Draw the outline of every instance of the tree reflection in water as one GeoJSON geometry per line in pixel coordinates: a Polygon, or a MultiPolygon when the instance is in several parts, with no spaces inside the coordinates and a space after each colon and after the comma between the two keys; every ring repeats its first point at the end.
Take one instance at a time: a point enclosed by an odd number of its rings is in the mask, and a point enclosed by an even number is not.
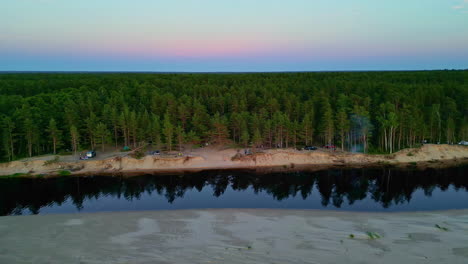
{"type": "Polygon", "coordinates": [[[427,170],[423,171],[390,169],[386,168],[376,169],[356,169],[330,170],[315,172],[300,172],[265,174],[261,175],[242,171],[211,171],[185,175],[164,176],[112,177],[66,177],[47,179],[37,179],[13,178],[0,180],[0,215],[15,215],[25,213],[26,208],[33,214],[37,214],[42,207],[53,205],[59,206],[70,200],[78,210],[82,209],[84,201],[92,199],[98,200],[103,197],[109,197],[131,201],[139,200],[143,195],[162,196],[170,203],[178,199],[182,199],[187,192],[200,192],[211,188],[214,199],[223,195],[229,186],[234,191],[252,190],[254,194],[265,193],[274,200],[279,201],[289,198],[299,196],[304,200],[309,198],[314,190],[318,190],[321,198],[321,204],[325,207],[339,208],[344,204],[353,205],[356,201],[371,200],[385,208],[404,203],[409,203],[414,192],[419,189],[423,190],[425,195],[430,197],[435,189],[446,191],[451,185],[456,190],[468,191],[468,179],[465,175],[467,166],[437,170],[427,170]]]}

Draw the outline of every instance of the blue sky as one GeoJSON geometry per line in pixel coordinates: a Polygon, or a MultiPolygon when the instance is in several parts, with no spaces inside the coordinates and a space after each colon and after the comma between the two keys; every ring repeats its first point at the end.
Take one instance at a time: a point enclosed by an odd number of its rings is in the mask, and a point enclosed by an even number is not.
{"type": "Polygon", "coordinates": [[[331,70],[409,70],[432,69],[468,69],[468,0],[400,0],[386,1],[364,0],[287,0],[239,0],[235,1],[205,0],[166,1],[146,0],[132,1],[128,0],[0,0],[0,70],[37,71],[304,71],[331,70]]]}

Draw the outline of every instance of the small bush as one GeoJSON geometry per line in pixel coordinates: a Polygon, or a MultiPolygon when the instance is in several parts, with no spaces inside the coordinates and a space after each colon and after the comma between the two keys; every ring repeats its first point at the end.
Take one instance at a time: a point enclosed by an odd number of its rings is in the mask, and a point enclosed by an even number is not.
{"type": "Polygon", "coordinates": [[[446,227],[441,226],[437,224],[435,224],[435,227],[440,230],[444,231],[448,231],[450,230],[446,227]]]}
{"type": "Polygon", "coordinates": [[[59,156],[55,156],[54,159],[45,161],[43,165],[44,166],[48,166],[53,164],[59,162],[59,156]]]}
{"type": "Polygon", "coordinates": [[[28,174],[26,173],[15,173],[13,174],[4,176],[8,178],[12,178],[23,177],[28,176],[28,174]]]}
{"type": "Polygon", "coordinates": [[[411,152],[409,152],[408,151],[407,156],[413,156],[415,155],[411,152]]]}
{"type": "Polygon", "coordinates": [[[135,151],[134,153],[130,154],[130,156],[136,159],[140,159],[144,157],[146,155],[141,151],[135,151]]]}
{"type": "Polygon", "coordinates": [[[67,170],[62,170],[57,173],[61,176],[67,176],[71,175],[71,172],[67,170]]]}
{"type": "Polygon", "coordinates": [[[368,232],[366,233],[369,238],[370,239],[372,240],[381,238],[382,237],[378,234],[374,232],[368,232]]]}

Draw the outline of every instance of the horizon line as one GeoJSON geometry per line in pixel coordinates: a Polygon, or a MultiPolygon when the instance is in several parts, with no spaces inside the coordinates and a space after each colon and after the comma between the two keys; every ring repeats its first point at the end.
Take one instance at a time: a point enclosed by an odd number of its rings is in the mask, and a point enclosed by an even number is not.
{"type": "Polygon", "coordinates": [[[445,68],[447,69],[438,69],[398,70],[315,70],[293,71],[112,71],[108,70],[86,71],[75,70],[71,71],[67,70],[60,71],[50,70],[30,70],[26,71],[18,70],[8,70],[0,71],[0,74],[28,73],[143,73],[166,74],[235,74],[258,73],[322,73],[345,72],[415,72],[438,71],[467,71],[468,68],[451,69],[445,68]]]}

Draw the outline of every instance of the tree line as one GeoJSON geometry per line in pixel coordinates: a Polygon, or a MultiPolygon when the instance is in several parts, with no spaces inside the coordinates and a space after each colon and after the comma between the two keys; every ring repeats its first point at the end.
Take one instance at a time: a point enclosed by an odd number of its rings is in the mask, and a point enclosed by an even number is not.
{"type": "Polygon", "coordinates": [[[10,73],[0,74],[0,149],[1,159],[6,161],[34,155],[71,151],[76,152],[82,149],[103,149],[108,145],[136,147],[146,143],[169,150],[179,149],[185,144],[200,144],[208,142],[218,144],[236,144],[247,147],[287,148],[308,145],[334,144],[345,150],[380,152],[391,152],[419,144],[424,140],[435,143],[450,143],[468,139],[468,71],[299,73],[202,74],[100,73],[10,73]]]}

